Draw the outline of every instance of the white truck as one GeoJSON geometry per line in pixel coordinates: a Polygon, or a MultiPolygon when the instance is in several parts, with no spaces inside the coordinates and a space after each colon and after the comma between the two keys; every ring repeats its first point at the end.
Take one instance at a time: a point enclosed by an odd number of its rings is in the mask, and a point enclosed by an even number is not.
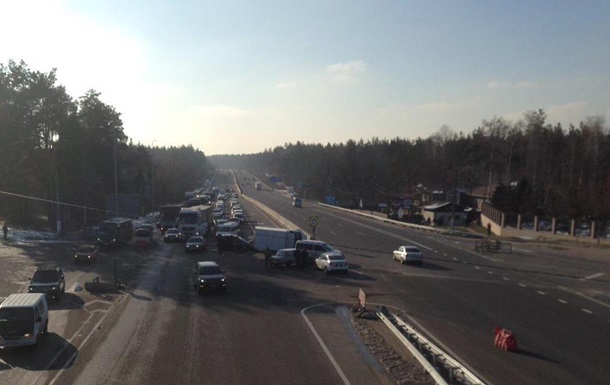
{"type": "Polygon", "coordinates": [[[253,246],[255,250],[262,251],[268,248],[272,251],[275,251],[286,248],[294,248],[296,242],[300,240],[306,240],[307,236],[302,230],[292,230],[280,228],[265,227],[261,226],[256,226],[255,228],[253,246]]]}

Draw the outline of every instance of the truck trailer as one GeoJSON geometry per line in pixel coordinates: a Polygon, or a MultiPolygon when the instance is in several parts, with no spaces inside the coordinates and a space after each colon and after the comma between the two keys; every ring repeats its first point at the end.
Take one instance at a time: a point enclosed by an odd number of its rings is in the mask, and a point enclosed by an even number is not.
{"type": "Polygon", "coordinates": [[[301,230],[292,230],[280,228],[265,227],[261,226],[256,226],[255,228],[253,246],[255,250],[262,251],[268,248],[272,251],[275,251],[286,248],[293,248],[298,240],[306,240],[307,238],[306,234],[301,230]]]}

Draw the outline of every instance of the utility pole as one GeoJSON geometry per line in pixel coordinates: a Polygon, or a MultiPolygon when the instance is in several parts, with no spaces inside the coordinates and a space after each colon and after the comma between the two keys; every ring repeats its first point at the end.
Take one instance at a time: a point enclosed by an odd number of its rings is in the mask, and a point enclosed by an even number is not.
{"type": "Polygon", "coordinates": [[[118,215],[118,182],[117,171],[116,150],[116,129],[117,128],[113,127],[113,146],[114,168],[115,190],[115,215],[118,215]]]}
{"type": "Polygon", "coordinates": [[[155,141],[157,140],[152,140],[151,145],[151,155],[150,153],[151,161],[151,207],[153,215],[154,217],[155,209],[155,205],[154,184],[154,162],[152,154],[153,149],[155,141]]]}

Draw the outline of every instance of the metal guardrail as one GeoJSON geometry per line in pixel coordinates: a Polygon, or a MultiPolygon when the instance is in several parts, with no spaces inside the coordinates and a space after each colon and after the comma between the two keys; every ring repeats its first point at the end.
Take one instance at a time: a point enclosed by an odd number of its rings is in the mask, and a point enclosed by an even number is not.
{"type": "Polygon", "coordinates": [[[424,368],[439,385],[443,384],[460,385],[485,385],[485,383],[463,365],[432,343],[407,323],[386,309],[377,309],[376,314],[411,352],[424,368]]]}

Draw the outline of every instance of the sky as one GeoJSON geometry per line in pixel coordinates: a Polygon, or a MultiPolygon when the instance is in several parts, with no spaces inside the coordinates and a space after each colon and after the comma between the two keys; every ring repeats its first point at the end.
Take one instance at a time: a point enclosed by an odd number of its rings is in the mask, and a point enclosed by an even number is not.
{"type": "Polygon", "coordinates": [[[0,63],[24,60],[31,70],[47,72],[56,67],[58,80],[75,100],[91,89],[101,92],[101,100],[121,113],[125,134],[135,142],[148,146],[172,146],[191,145],[208,155],[257,153],[290,143],[343,143],[350,140],[427,138],[445,125],[455,132],[470,133],[485,121],[499,116],[516,123],[528,111],[544,109],[549,124],[576,125],[590,116],[603,116],[610,123],[610,1],[519,0],[375,1],[191,0],[0,0],[0,63]]]}

